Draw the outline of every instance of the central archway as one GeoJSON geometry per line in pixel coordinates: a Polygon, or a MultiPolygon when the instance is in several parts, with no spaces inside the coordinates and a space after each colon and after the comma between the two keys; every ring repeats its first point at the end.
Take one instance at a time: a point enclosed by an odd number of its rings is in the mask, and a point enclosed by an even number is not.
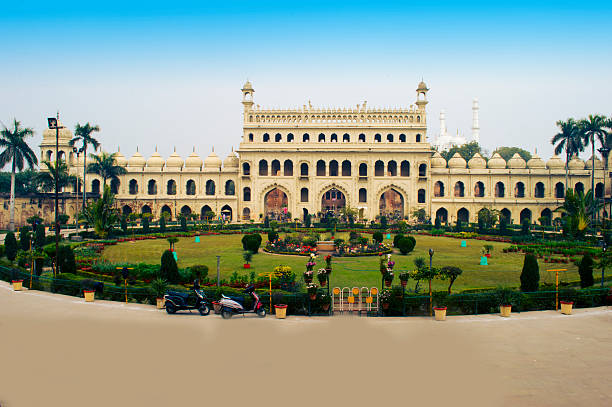
{"type": "Polygon", "coordinates": [[[400,192],[393,188],[391,188],[382,193],[379,200],[379,214],[388,218],[389,219],[395,219],[400,220],[404,218],[404,197],[400,192]]]}
{"type": "Polygon", "coordinates": [[[340,210],[346,206],[346,197],[343,192],[336,188],[331,188],[323,193],[321,200],[321,211],[325,213],[332,214],[337,214],[340,210]]]}
{"type": "Polygon", "coordinates": [[[287,215],[288,211],[288,198],[285,192],[278,188],[274,188],[266,193],[264,199],[264,209],[265,215],[270,219],[280,220],[284,219],[287,215]]]}

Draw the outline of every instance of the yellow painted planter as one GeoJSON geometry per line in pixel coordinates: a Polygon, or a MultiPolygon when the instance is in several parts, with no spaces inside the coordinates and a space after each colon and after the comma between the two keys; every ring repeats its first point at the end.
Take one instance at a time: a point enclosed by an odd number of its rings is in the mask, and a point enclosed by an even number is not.
{"type": "Polygon", "coordinates": [[[157,298],[156,301],[156,305],[157,309],[163,309],[165,305],[165,299],[163,298],[157,298]]]}
{"type": "Polygon", "coordinates": [[[447,307],[434,307],[435,319],[437,321],[443,321],[446,319],[446,315],[447,307]]]}
{"type": "Polygon", "coordinates": [[[12,283],[14,291],[20,291],[22,290],[22,286],[23,280],[13,280],[12,283]]]}
{"type": "Polygon", "coordinates": [[[287,305],[281,304],[277,305],[274,305],[275,309],[276,318],[279,319],[285,319],[286,317],[287,305]]]}
{"type": "Polygon", "coordinates": [[[86,303],[87,302],[94,302],[95,292],[95,291],[84,290],[84,295],[86,303]]]}
{"type": "Polygon", "coordinates": [[[501,305],[500,308],[500,313],[502,317],[510,317],[511,313],[511,305],[501,305]]]}
{"type": "Polygon", "coordinates": [[[560,302],[561,306],[561,313],[566,315],[570,315],[572,314],[573,302],[569,301],[562,301],[560,302]]]}

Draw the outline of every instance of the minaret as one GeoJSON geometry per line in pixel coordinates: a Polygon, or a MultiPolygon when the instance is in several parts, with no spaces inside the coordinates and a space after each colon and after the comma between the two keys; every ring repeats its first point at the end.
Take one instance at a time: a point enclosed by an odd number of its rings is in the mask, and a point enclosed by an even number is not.
{"type": "Polygon", "coordinates": [[[445,119],[445,110],[441,110],[440,113],[440,137],[446,137],[447,135],[447,131],[445,119]]]}
{"type": "Polygon", "coordinates": [[[477,98],[473,99],[472,109],[473,113],[472,134],[472,140],[474,141],[479,142],[479,133],[480,129],[479,124],[479,103],[477,98]]]}

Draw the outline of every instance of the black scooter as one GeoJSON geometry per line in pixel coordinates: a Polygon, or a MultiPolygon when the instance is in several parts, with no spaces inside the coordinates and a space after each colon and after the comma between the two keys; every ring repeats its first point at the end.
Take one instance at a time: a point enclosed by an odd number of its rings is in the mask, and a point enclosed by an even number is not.
{"type": "Polygon", "coordinates": [[[178,311],[183,310],[192,310],[197,309],[202,316],[208,315],[210,311],[210,306],[207,298],[203,291],[200,288],[198,280],[196,280],[192,289],[195,295],[190,295],[189,293],[185,293],[173,291],[169,291],[164,295],[165,303],[165,307],[168,314],[174,314],[178,311]]]}

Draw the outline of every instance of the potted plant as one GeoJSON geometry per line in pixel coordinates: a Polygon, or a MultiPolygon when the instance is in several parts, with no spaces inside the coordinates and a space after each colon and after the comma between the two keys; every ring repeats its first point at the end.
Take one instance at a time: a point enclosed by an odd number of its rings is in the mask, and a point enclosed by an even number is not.
{"type": "Polygon", "coordinates": [[[306,284],[308,284],[312,283],[314,274],[315,273],[311,270],[307,270],[307,271],[303,273],[303,277],[306,284]]]}
{"type": "Polygon", "coordinates": [[[561,313],[567,315],[571,315],[574,302],[572,301],[560,301],[561,307],[561,313]]]}
{"type": "Polygon", "coordinates": [[[403,272],[399,274],[399,277],[401,284],[402,287],[405,288],[410,277],[410,273],[408,272],[403,272]]]}
{"type": "Polygon", "coordinates": [[[170,247],[169,248],[170,251],[173,251],[174,248],[174,244],[180,240],[176,237],[170,237],[166,239],[169,243],[170,247]]]}
{"type": "Polygon", "coordinates": [[[384,282],[386,287],[391,287],[393,279],[394,279],[394,273],[391,271],[386,271],[384,275],[383,276],[384,282]]]}
{"type": "Polygon", "coordinates": [[[325,293],[322,293],[320,299],[321,303],[321,307],[324,312],[328,312],[331,304],[331,297],[325,293]]]}
{"type": "Polygon", "coordinates": [[[326,267],[325,269],[328,274],[330,274],[332,270],[332,256],[330,255],[326,255],[328,256],[325,256],[326,267]]]}
{"type": "Polygon", "coordinates": [[[81,288],[84,294],[85,301],[88,302],[93,302],[95,298],[95,296],[94,281],[90,279],[85,279],[81,281],[81,288]]]}
{"type": "Polygon", "coordinates": [[[434,310],[435,318],[436,321],[443,321],[446,319],[447,307],[446,301],[446,297],[445,296],[442,298],[438,298],[435,302],[434,310]]]}
{"type": "Polygon", "coordinates": [[[493,250],[494,246],[489,244],[487,244],[483,246],[483,255],[488,258],[490,258],[491,253],[493,250]]]}
{"type": "Polygon", "coordinates": [[[250,268],[250,262],[252,259],[253,255],[252,251],[248,250],[245,250],[243,254],[243,258],[246,263],[243,266],[243,268],[248,269],[250,268]]]}
{"type": "Polygon", "coordinates": [[[506,288],[502,288],[497,291],[498,300],[500,308],[500,313],[502,317],[510,317],[511,313],[512,303],[514,299],[515,295],[512,289],[506,288]]]}
{"type": "Polygon", "coordinates": [[[311,300],[315,300],[317,296],[317,285],[311,283],[307,285],[307,291],[311,300]]]}
{"type": "Polygon", "coordinates": [[[383,309],[386,310],[389,308],[391,300],[391,291],[386,289],[380,293],[379,299],[383,309]]]}
{"type": "Polygon", "coordinates": [[[165,301],[164,296],[166,292],[168,284],[164,279],[160,278],[155,278],[151,283],[151,287],[155,294],[156,298],[156,303],[157,309],[163,309],[165,305],[165,301]]]}
{"type": "Polygon", "coordinates": [[[288,305],[287,304],[283,304],[283,295],[277,292],[272,294],[272,301],[274,305],[275,309],[275,314],[277,319],[285,319],[288,305]]]}
{"type": "Polygon", "coordinates": [[[327,282],[328,274],[326,269],[322,268],[323,269],[319,269],[317,273],[317,278],[321,286],[321,287],[325,287],[327,282]]]}

